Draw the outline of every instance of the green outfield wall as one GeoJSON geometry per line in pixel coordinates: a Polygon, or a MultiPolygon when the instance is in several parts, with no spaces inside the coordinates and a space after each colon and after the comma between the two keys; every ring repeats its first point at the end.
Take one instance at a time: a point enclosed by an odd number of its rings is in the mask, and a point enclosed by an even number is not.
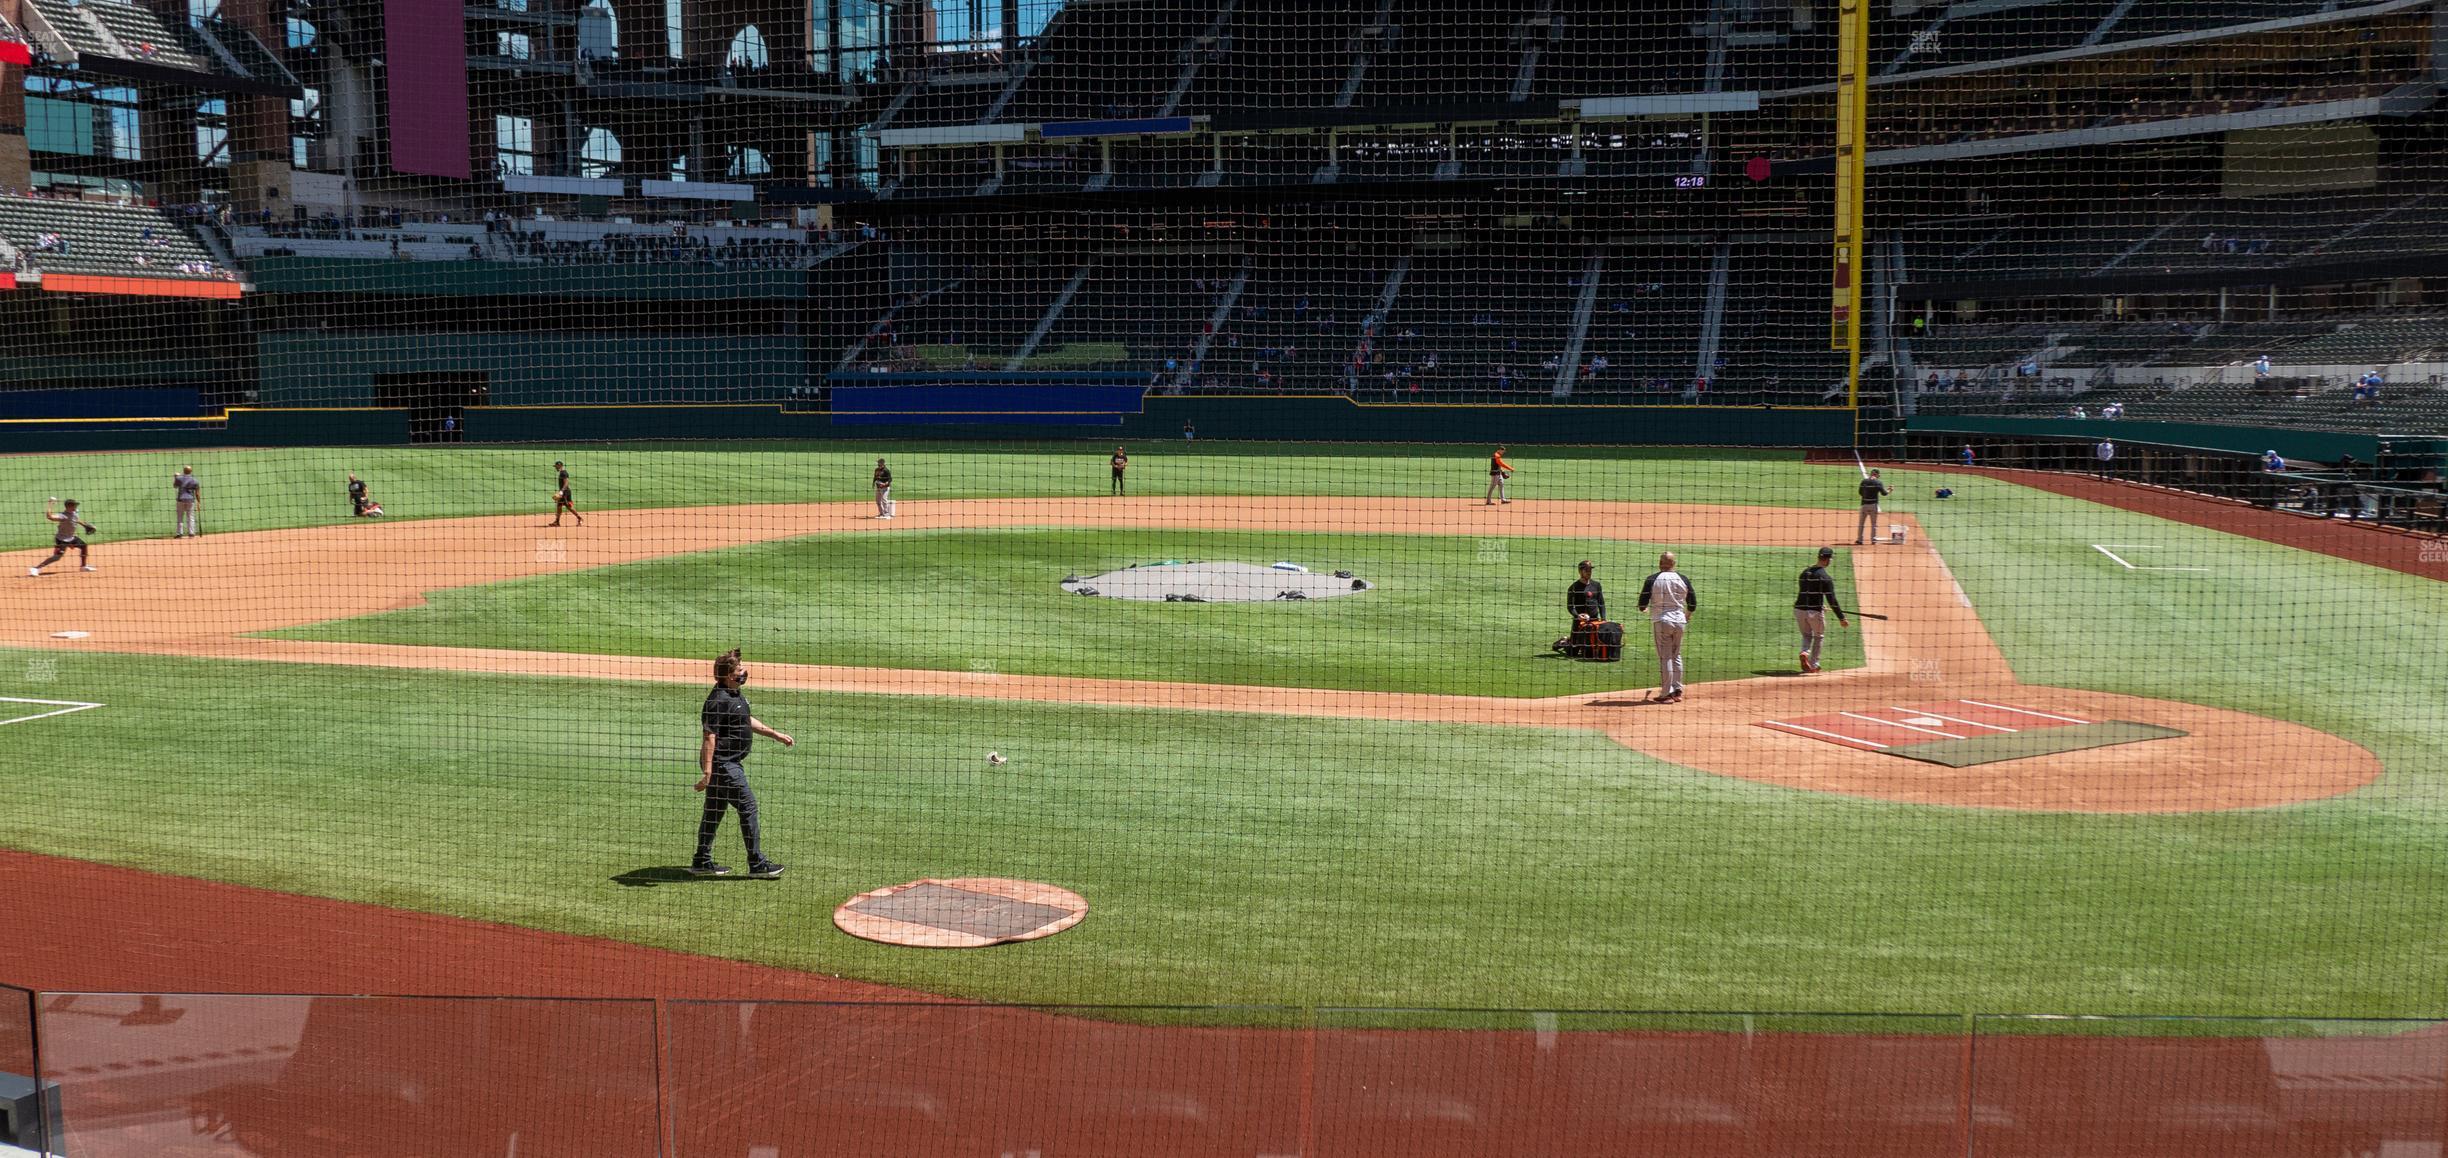
{"type": "Polygon", "coordinates": [[[807,382],[807,345],[793,336],[682,334],[613,337],[597,333],[476,333],[358,332],[339,334],[291,331],[263,334],[259,339],[261,374],[257,400],[265,407],[353,407],[377,405],[383,380],[458,379],[484,382],[491,405],[529,405],[583,398],[655,403],[776,401],[807,382]]]}

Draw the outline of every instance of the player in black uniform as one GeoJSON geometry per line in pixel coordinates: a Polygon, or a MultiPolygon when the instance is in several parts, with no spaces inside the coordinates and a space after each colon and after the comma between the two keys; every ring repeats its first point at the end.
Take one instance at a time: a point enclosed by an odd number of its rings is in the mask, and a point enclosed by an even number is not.
{"type": "Polygon", "coordinates": [[[351,472],[348,477],[348,492],[354,517],[376,517],[383,514],[381,506],[371,498],[367,485],[357,476],[351,472]]]}
{"type": "Polygon", "coordinates": [[[1568,587],[1567,600],[1568,613],[1572,614],[1577,622],[1583,615],[1593,620],[1604,620],[1606,613],[1603,585],[1593,577],[1593,563],[1583,559],[1578,565],[1579,577],[1568,587]]]}
{"type": "Polygon", "coordinates": [[[1128,466],[1129,459],[1125,449],[1118,446],[1109,461],[1111,476],[1109,494],[1120,495],[1125,493],[1125,472],[1128,466]]]}
{"type": "Polygon", "coordinates": [[[746,778],[742,764],[750,750],[753,735],[763,735],[790,747],[794,742],[790,735],[773,729],[754,717],[748,702],[740,690],[750,675],[736,647],[715,660],[716,687],[709,693],[701,711],[702,741],[698,761],[701,773],[693,789],[706,794],[695,853],[688,871],[697,876],[726,876],[731,869],[712,860],[712,846],[726,808],[737,810],[749,861],[748,875],[760,879],[777,879],[785,868],[762,854],[757,799],[746,778]]]}
{"type": "Polygon", "coordinates": [[[1794,617],[1801,635],[1800,667],[1804,675],[1821,671],[1820,659],[1825,632],[1825,610],[1834,610],[1839,626],[1848,625],[1827,566],[1833,557],[1833,549],[1822,547],[1817,554],[1817,561],[1800,573],[1797,598],[1794,607],[1794,617]]]}
{"type": "Polygon", "coordinates": [[[573,517],[578,525],[583,525],[583,517],[576,511],[572,494],[570,476],[563,462],[556,460],[553,465],[557,473],[557,480],[555,496],[555,512],[551,526],[561,526],[561,514],[565,511],[573,517]]]}

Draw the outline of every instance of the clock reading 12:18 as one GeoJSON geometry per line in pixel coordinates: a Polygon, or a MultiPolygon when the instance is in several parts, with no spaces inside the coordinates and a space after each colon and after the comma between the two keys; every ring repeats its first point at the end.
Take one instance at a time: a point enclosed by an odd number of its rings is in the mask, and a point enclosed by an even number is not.
{"type": "Polygon", "coordinates": [[[1685,175],[1673,178],[1673,185],[1677,188],[1703,188],[1709,183],[1706,175],[1685,175]]]}

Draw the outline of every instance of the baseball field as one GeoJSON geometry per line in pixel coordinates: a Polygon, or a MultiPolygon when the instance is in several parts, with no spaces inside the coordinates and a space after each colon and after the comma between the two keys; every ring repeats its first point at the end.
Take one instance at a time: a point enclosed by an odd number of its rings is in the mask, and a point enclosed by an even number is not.
{"type": "MultiPolygon", "coordinates": [[[[11,562],[0,618],[0,757],[22,803],[0,816],[11,879],[44,881],[18,903],[95,914],[187,889],[213,907],[6,949],[22,981],[54,989],[202,989],[273,940],[276,920],[356,929],[365,969],[409,967],[446,992],[503,927],[580,941],[487,992],[574,992],[585,956],[643,947],[960,998],[1032,1003],[2436,1017],[2438,913],[2448,909],[2448,711],[2437,692],[2448,563],[2407,540],[2403,568],[2375,566],[1981,474],[1886,468],[1901,545],[1854,547],[1856,464],[1788,453],[1515,447],[1511,505],[1483,504],[1484,450],[1262,445],[1133,446],[1128,496],[1109,496],[1104,445],[890,444],[304,450],[12,457],[0,462],[11,562]],[[970,875],[1049,881],[1088,899],[1090,917],[1059,937],[971,953],[890,948],[836,932],[834,907],[869,888],[970,875]],[[782,881],[690,879],[699,708],[716,653],[743,648],[755,712],[798,744],[760,743],[748,765],[782,881]],[[1192,604],[1077,597],[1064,578],[1188,559],[1350,571],[1374,587],[1337,599],[1192,604]],[[1949,764],[1902,756],[1906,732],[2034,735],[1989,710],[2092,727],[2131,723],[2163,738],[1949,764]],[[1685,701],[1663,705],[1636,594],[1668,550],[1694,588],[1685,701]],[[1845,606],[1884,615],[1831,630],[1822,674],[1797,670],[1795,576],[1824,544],[1845,606]],[[1564,588],[1589,558],[1630,645],[1620,664],[1563,659],[1564,588]],[[33,510],[50,495],[80,498],[97,569],[25,576],[51,537],[33,510]],[[189,463],[205,481],[204,536],[173,539],[170,476],[189,463]],[[585,524],[548,528],[554,460],[568,461],[585,524]],[[868,473],[880,455],[894,470],[898,518],[875,520],[868,473]],[[352,519],[341,483],[364,476],[387,516],[352,519]]],[[[312,961],[302,991],[350,965],[312,961]]]]}

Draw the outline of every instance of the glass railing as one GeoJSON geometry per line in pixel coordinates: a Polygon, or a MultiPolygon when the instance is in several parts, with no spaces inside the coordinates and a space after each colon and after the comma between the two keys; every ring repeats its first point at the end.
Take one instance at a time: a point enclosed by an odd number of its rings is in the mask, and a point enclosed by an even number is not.
{"type": "Polygon", "coordinates": [[[34,992],[0,985],[0,1156],[17,1150],[41,1153],[53,1142],[49,1111],[56,1101],[45,1097],[37,1076],[40,1070],[36,1047],[34,992]]]}
{"type": "Polygon", "coordinates": [[[789,1155],[1160,1155],[1169,1158],[1486,1155],[2241,1156],[2439,1155],[2448,1141],[2448,1024],[2434,1022],[1985,1016],[1625,1013],[1298,1008],[1034,1007],[940,1004],[44,994],[1,993],[0,1051],[56,1084],[54,1151],[82,1158],[122,1155],[552,1155],[782,1158],[789,1155]]]}

